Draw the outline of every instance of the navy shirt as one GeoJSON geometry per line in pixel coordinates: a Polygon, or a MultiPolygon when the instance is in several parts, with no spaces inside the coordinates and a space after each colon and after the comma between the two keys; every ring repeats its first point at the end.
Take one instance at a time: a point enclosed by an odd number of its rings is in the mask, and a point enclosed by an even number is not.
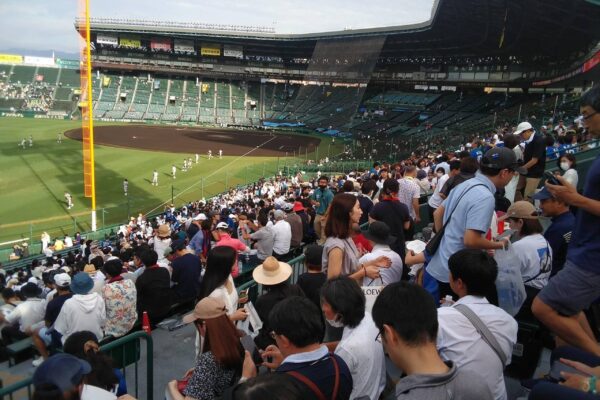
{"type": "MultiPolygon", "coordinates": [[[[577,213],[575,226],[568,249],[567,259],[579,267],[600,273],[600,217],[590,213],[580,208],[577,213]]],[[[594,161],[588,172],[585,182],[583,195],[588,198],[598,201],[600,201],[600,155],[594,161]]]]}
{"type": "Polygon", "coordinates": [[[73,296],[72,292],[67,294],[54,297],[47,305],[44,320],[51,326],[53,325],[59,314],[62,307],[66,301],[73,296]]]}
{"type": "Polygon", "coordinates": [[[526,144],[524,152],[524,163],[528,162],[533,158],[537,158],[537,163],[528,169],[526,177],[531,178],[542,178],[545,169],[546,153],[546,142],[544,137],[540,134],[535,133],[532,141],[526,144]]]}
{"type": "Polygon", "coordinates": [[[188,253],[181,256],[172,261],[172,274],[171,279],[175,284],[172,289],[173,289],[176,299],[174,300],[182,300],[194,298],[198,296],[200,287],[201,265],[199,257],[193,254],[188,253]]]}
{"type": "Polygon", "coordinates": [[[552,223],[548,228],[544,234],[544,236],[552,249],[552,267],[551,276],[555,275],[560,269],[562,269],[566,260],[568,247],[575,224],[575,216],[569,211],[552,218],[552,223]]]}

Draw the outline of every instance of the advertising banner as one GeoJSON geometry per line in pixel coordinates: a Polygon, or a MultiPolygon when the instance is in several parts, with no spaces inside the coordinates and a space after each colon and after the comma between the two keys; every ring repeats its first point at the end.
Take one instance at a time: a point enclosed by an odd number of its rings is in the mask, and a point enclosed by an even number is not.
{"type": "Polygon", "coordinates": [[[19,55],[4,54],[0,54],[0,63],[4,63],[19,64],[23,63],[23,57],[19,55]]]}
{"type": "Polygon", "coordinates": [[[102,34],[98,34],[96,38],[96,42],[100,44],[105,44],[114,46],[118,46],[118,37],[113,35],[102,34]]]}
{"type": "Polygon", "coordinates": [[[123,37],[119,39],[119,44],[124,47],[135,48],[141,48],[141,43],[140,39],[131,37],[123,37]]]}
{"type": "Polygon", "coordinates": [[[243,50],[242,46],[235,46],[225,45],[223,55],[226,57],[231,57],[239,59],[243,59],[243,50]]]}
{"type": "Polygon", "coordinates": [[[174,44],[174,48],[175,52],[193,54],[195,54],[194,43],[193,41],[183,40],[179,40],[175,39],[174,44]]]}
{"type": "Polygon", "coordinates": [[[152,40],[151,38],[150,46],[152,50],[172,51],[171,43],[171,40],[167,38],[153,38],[152,40]]]}
{"type": "Polygon", "coordinates": [[[79,69],[80,65],[80,61],[78,60],[77,60],[76,60],[56,59],[56,65],[62,67],[62,68],[75,69],[79,69]]]}
{"type": "Polygon", "coordinates": [[[205,45],[203,44],[201,48],[201,55],[204,56],[220,56],[221,52],[220,48],[216,45],[205,45]]]}
{"type": "Polygon", "coordinates": [[[50,57],[41,57],[25,56],[24,58],[24,62],[25,64],[29,64],[41,66],[54,66],[55,64],[54,59],[50,57]]]}

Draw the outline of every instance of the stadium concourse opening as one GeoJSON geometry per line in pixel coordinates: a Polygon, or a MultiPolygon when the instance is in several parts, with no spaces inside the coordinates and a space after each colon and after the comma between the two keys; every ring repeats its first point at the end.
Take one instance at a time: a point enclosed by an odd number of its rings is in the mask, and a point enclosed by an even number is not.
{"type": "MultiPolygon", "coordinates": [[[[164,126],[132,125],[121,125],[119,126],[100,126],[94,128],[95,144],[155,151],[159,151],[179,153],[196,153],[205,155],[210,149],[215,156],[221,149],[224,156],[283,156],[290,155],[295,152],[303,155],[304,151],[313,152],[322,141],[317,137],[300,134],[282,134],[263,131],[164,126]]],[[[80,128],[64,132],[67,137],[77,140],[81,140],[82,133],[80,128]]]]}

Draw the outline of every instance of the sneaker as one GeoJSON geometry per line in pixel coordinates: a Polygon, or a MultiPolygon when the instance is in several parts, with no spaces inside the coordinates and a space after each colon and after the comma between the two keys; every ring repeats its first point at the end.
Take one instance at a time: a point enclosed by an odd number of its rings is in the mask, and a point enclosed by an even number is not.
{"type": "Polygon", "coordinates": [[[41,365],[44,361],[44,358],[42,357],[38,357],[40,358],[37,358],[32,361],[32,365],[35,367],[37,367],[41,365]]]}

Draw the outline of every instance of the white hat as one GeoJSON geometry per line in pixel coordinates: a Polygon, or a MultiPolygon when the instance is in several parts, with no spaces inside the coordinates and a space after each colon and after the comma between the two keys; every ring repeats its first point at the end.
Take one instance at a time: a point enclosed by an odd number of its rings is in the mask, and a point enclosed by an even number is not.
{"type": "Polygon", "coordinates": [[[203,213],[198,213],[193,219],[193,220],[198,221],[198,220],[202,221],[207,220],[207,216],[203,213]]]}
{"type": "Polygon", "coordinates": [[[520,135],[523,132],[528,130],[532,130],[533,129],[532,125],[528,122],[522,122],[517,126],[517,130],[513,133],[516,135],[520,135]]]}
{"type": "Polygon", "coordinates": [[[54,276],[54,281],[56,285],[62,288],[67,287],[71,284],[71,278],[69,274],[65,273],[59,273],[54,276]]]}
{"type": "Polygon", "coordinates": [[[229,227],[227,223],[225,222],[219,222],[216,226],[217,229],[228,229],[229,227]]]}

